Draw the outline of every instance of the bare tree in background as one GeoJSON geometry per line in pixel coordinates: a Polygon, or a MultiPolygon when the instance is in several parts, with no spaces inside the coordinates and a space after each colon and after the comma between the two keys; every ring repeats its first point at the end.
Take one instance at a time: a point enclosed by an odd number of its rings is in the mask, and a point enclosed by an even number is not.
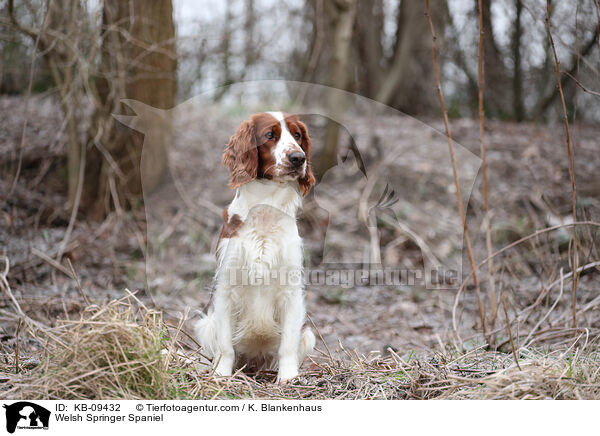
{"type": "MultiPolygon", "coordinates": [[[[102,218],[110,209],[135,205],[141,195],[141,158],[142,136],[118,124],[111,114],[122,112],[120,100],[127,98],[160,108],[169,108],[174,106],[176,79],[175,35],[171,0],[159,0],[148,2],[141,0],[105,0],[102,7],[101,27],[97,26],[97,19],[87,8],[87,3],[76,0],[51,0],[47,2],[42,23],[36,29],[20,23],[14,12],[14,0],[9,0],[8,11],[11,22],[22,33],[30,37],[47,63],[60,98],[68,141],[68,205],[74,212],[81,210],[96,218],[102,218]]],[[[165,146],[167,139],[167,135],[147,153],[149,165],[145,170],[145,187],[151,189],[157,184],[165,170],[167,164],[165,146]]]]}
{"type": "Polygon", "coordinates": [[[385,60],[383,44],[384,14],[384,9],[383,0],[376,0],[372,2],[358,2],[356,21],[356,26],[354,34],[354,44],[357,52],[354,57],[354,62],[359,66],[362,62],[363,67],[358,70],[358,79],[364,86],[364,91],[368,97],[374,96],[381,87],[380,81],[383,73],[382,60],[385,60]]]}
{"type": "MultiPolygon", "coordinates": [[[[580,65],[596,48],[600,48],[599,42],[600,28],[600,16],[597,8],[596,13],[597,19],[596,24],[592,30],[588,39],[580,39],[575,31],[576,49],[571,51],[571,55],[569,61],[561,61],[562,71],[567,74],[562,74],[560,83],[563,88],[569,85],[574,88],[572,77],[578,78],[580,65]]],[[[551,106],[559,96],[559,88],[552,79],[541,83],[542,85],[539,98],[531,112],[529,118],[534,119],[538,119],[544,116],[551,106]]],[[[552,73],[554,67],[550,44],[546,40],[545,53],[544,69],[546,73],[552,73]]],[[[554,10],[556,6],[550,7],[550,14],[549,19],[552,20],[554,10]]],[[[572,99],[569,99],[568,103],[572,108],[573,104],[572,99]]],[[[593,69],[597,76],[597,68],[593,69]]],[[[593,16],[591,13],[585,15],[593,16]]]]}
{"type": "Polygon", "coordinates": [[[513,110],[515,121],[523,121],[525,118],[525,110],[523,98],[523,88],[522,65],[521,51],[522,27],[523,0],[514,0],[515,12],[515,17],[511,39],[511,43],[513,63],[513,76],[512,80],[513,88],[513,110]]]}
{"type": "MultiPolygon", "coordinates": [[[[521,121],[532,119],[539,119],[545,116],[559,95],[558,88],[552,79],[552,65],[551,48],[546,37],[543,48],[545,58],[539,67],[531,62],[523,59],[525,46],[522,40],[531,36],[532,29],[525,28],[523,22],[525,14],[533,15],[535,3],[522,0],[512,0],[514,15],[510,27],[509,44],[503,47],[495,36],[494,21],[492,17],[492,0],[483,0],[483,7],[484,41],[485,98],[487,115],[493,118],[510,119],[521,121]]],[[[567,28],[576,42],[573,47],[569,47],[570,58],[563,63],[562,87],[567,87],[568,103],[570,107],[574,106],[574,95],[575,83],[570,79],[577,76],[580,63],[585,63],[598,45],[598,25],[586,29],[593,21],[592,11],[585,12],[584,1],[579,1],[577,8],[581,8],[580,17],[590,19],[586,24],[579,24],[583,28],[567,28]]],[[[468,69],[463,61],[461,67],[469,77],[468,69]]],[[[554,2],[551,12],[560,5],[554,2]]],[[[473,3],[476,10],[477,0],[473,3]]],[[[461,54],[454,54],[458,59],[461,54]]],[[[587,2],[588,7],[593,5],[587,2]]]]}
{"type": "MultiPolygon", "coordinates": [[[[99,217],[109,209],[108,200],[112,195],[113,202],[139,198],[142,191],[140,165],[143,136],[120,125],[111,117],[111,113],[121,112],[120,100],[124,98],[135,100],[160,109],[169,109],[175,105],[176,76],[175,33],[171,0],[156,0],[149,2],[142,0],[105,0],[103,10],[103,28],[105,35],[101,49],[100,79],[98,85],[100,104],[97,110],[98,119],[106,121],[100,136],[107,153],[95,146],[87,162],[86,180],[82,203],[83,207],[99,217]],[[113,191],[111,196],[111,182],[113,191]]],[[[151,190],[158,184],[167,166],[167,145],[169,130],[160,132],[162,140],[153,142],[153,149],[144,151],[151,164],[144,169],[144,188],[151,190]]]]}
{"type": "Polygon", "coordinates": [[[389,104],[397,92],[399,85],[406,82],[408,71],[411,67],[412,62],[413,50],[419,38],[426,40],[427,33],[420,31],[422,26],[426,24],[423,15],[423,5],[416,2],[401,2],[397,16],[397,26],[396,37],[393,56],[390,66],[377,92],[375,99],[385,104],[389,104]]]}
{"type": "MultiPolygon", "coordinates": [[[[331,66],[328,85],[334,88],[345,89],[347,85],[351,42],[357,3],[357,0],[337,0],[326,3],[326,13],[330,19],[332,31],[330,44],[331,48],[331,66]]],[[[318,157],[314,159],[314,169],[319,177],[328,169],[336,164],[337,158],[337,150],[339,139],[339,123],[329,119],[326,129],[324,145],[318,157]]],[[[335,119],[343,107],[342,95],[335,91],[329,93],[326,98],[326,107],[331,118],[335,119]]]]}
{"type": "MultiPolygon", "coordinates": [[[[424,12],[424,6],[422,2],[408,2],[402,1],[399,6],[396,17],[397,26],[392,56],[387,70],[383,72],[376,94],[372,96],[376,100],[411,114],[421,113],[435,106],[435,95],[431,92],[427,92],[427,84],[433,79],[431,71],[429,58],[430,40],[427,28],[427,22],[424,12]]],[[[432,19],[442,35],[449,14],[446,2],[441,2],[432,12],[432,19]]]]}
{"type": "MultiPolygon", "coordinates": [[[[483,28],[485,29],[483,35],[483,50],[485,54],[483,60],[484,74],[485,78],[484,85],[484,90],[486,106],[486,114],[493,117],[507,117],[511,109],[510,100],[507,98],[510,94],[506,91],[510,88],[510,74],[504,63],[504,56],[497,43],[494,34],[494,28],[491,9],[492,0],[483,0],[482,5],[483,28]]],[[[474,0],[474,8],[477,9],[477,0],[474,0]]]]}

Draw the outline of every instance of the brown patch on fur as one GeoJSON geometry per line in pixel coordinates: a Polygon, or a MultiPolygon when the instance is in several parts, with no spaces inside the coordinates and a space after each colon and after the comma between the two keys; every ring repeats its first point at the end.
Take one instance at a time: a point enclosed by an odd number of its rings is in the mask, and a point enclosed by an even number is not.
{"type": "Polygon", "coordinates": [[[225,208],[222,215],[223,219],[223,224],[219,239],[236,237],[238,235],[237,231],[244,223],[239,216],[240,215],[234,214],[230,219],[228,215],[228,208],[225,208]]]}

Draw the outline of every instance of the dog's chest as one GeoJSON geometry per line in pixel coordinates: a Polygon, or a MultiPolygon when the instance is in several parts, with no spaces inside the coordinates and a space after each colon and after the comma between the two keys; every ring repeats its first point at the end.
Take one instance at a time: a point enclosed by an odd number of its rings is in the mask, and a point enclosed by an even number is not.
{"type": "Polygon", "coordinates": [[[275,240],[297,235],[297,228],[295,219],[275,207],[267,205],[259,205],[252,208],[249,212],[243,227],[243,230],[248,236],[263,239],[273,239],[275,240]]]}
{"type": "Polygon", "coordinates": [[[286,266],[292,266],[296,264],[296,254],[300,249],[301,243],[295,219],[278,209],[267,205],[259,205],[250,210],[246,219],[239,232],[241,247],[243,251],[242,258],[250,266],[257,263],[261,263],[269,269],[286,266]]]}
{"type": "Polygon", "coordinates": [[[244,276],[264,276],[271,277],[292,270],[300,271],[302,267],[302,247],[295,216],[301,204],[301,198],[292,185],[265,181],[254,181],[240,187],[228,209],[228,216],[237,219],[242,224],[231,238],[223,241],[220,249],[223,271],[244,276]]]}

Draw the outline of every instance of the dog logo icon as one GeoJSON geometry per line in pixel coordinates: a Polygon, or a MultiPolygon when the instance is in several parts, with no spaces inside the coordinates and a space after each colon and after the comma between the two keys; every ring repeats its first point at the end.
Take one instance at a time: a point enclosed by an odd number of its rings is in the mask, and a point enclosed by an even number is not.
{"type": "Polygon", "coordinates": [[[22,429],[48,429],[51,412],[43,407],[31,402],[22,401],[8,405],[4,405],[6,416],[6,428],[9,433],[14,433],[17,428],[22,429]]]}

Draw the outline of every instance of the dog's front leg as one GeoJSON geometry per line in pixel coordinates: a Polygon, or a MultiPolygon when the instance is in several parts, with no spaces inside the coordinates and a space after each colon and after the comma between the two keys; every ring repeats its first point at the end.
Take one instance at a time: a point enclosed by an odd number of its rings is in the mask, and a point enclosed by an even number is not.
{"type": "Polygon", "coordinates": [[[301,331],[305,315],[305,309],[301,289],[295,289],[285,300],[282,312],[282,322],[281,339],[278,356],[279,358],[277,383],[283,383],[297,376],[299,367],[299,359],[298,352],[301,339],[301,331]]]}
{"type": "Polygon", "coordinates": [[[214,358],[217,363],[215,369],[215,374],[221,376],[231,376],[233,368],[235,357],[232,339],[232,320],[230,304],[229,300],[221,293],[217,292],[215,298],[214,312],[216,327],[217,349],[214,358]]]}

